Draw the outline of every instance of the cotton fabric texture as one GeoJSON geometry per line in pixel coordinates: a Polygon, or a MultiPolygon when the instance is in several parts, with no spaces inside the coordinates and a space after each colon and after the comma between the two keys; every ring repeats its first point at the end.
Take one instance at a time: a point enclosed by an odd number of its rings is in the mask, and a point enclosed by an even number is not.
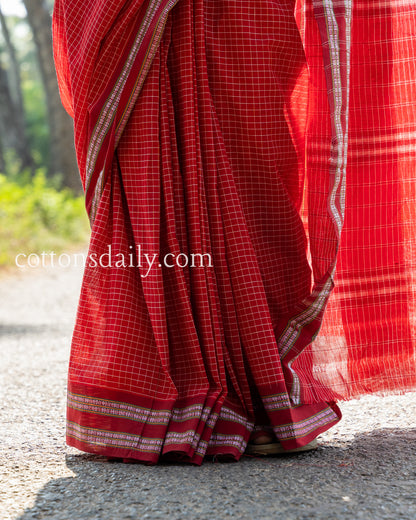
{"type": "Polygon", "coordinates": [[[172,457],[200,465],[205,457],[226,454],[239,460],[254,429],[270,428],[286,449],[303,446],[341,419],[338,401],[372,393],[400,393],[416,388],[415,319],[415,238],[416,8],[413,1],[399,0],[279,0],[55,0],[53,23],[55,60],[63,104],[74,119],[76,151],[92,230],[89,253],[96,260],[111,251],[114,263],[87,262],[72,343],[68,382],[67,443],[84,451],[152,463],[172,457]],[[212,262],[191,266],[191,255],[208,255],[212,262]],[[157,259],[151,268],[144,261],[146,254],[157,259]]]}

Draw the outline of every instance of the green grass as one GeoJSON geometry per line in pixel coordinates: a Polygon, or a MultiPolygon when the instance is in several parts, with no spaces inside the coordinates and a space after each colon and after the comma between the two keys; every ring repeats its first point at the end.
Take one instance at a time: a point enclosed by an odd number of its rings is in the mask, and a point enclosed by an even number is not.
{"type": "Polygon", "coordinates": [[[26,254],[48,252],[54,252],[58,253],[78,245],[85,244],[89,235],[89,226],[84,205],[84,197],[75,197],[69,189],[57,189],[52,182],[47,180],[43,171],[39,170],[32,179],[25,175],[14,175],[10,177],[0,174],[0,266],[14,265],[16,255],[20,253],[26,254]]]}

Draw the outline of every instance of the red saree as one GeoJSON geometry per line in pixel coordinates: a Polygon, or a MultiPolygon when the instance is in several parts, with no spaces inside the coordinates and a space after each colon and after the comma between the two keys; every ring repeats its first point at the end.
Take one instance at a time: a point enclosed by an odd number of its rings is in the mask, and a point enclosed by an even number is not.
{"type": "Polygon", "coordinates": [[[54,52],[63,104],[74,118],[76,147],[92,233],[72,344],[68,382],[67,443],[84,451],[154,463],[173,455],[199,465],[206,455],[227,454],[239,460],[254,428],[272,428],[285,449],[304,446],[342,417],[335,401],[370,393],[402,392],[416,388],[415,321],[415,136],[416,44],[412,34],[416,12],[413,2],[358,1],[352,10],[350,0],[90,0],[56,0],[54,11],[54,52]],[[204,255],[204,263],[191,264],[192,255],[204,255]]]}

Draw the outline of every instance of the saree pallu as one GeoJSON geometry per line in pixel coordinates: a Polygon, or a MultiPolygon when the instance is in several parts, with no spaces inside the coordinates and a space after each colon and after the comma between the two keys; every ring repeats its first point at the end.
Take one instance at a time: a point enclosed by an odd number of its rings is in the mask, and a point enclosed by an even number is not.
{"type": "Polygon", "coordinates": [[[239,460],[254,429],[271,429],[285,449],[304,446],[342,417],[336,402],[370,393],[400,393],[416,388],[415,319],[415,199],[416,45],[414,35],[416,7],[408,0],[357,1],[354,6],[348,0],[113,0],[55,0],[53,21],[55,60],[63,104],[74,119],[76,149],[92,232],[72,343],[68,379],[67,443],[84,451],[152,463],[174,456],[199,465],[205,456],[227,454],[239,460]]]}

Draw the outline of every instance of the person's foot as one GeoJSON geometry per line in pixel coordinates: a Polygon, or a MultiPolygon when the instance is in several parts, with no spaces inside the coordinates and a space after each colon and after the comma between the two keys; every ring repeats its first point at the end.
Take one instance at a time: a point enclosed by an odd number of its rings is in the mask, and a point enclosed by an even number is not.
{"type": "Polygon", "coordinates": [[[316,439],[304,446],[297,448],[285,450],[273,434],[265,431],[258,431],[253,433],[244,453],[251,455],[263,456],[281,454],[288,454],[301,452],[314,450],[319,446],[316,439]]]}
{"type": "Polygon", "coordinates": [[[250,439],[250,443],[253,444],[257,445],[268,444],[275,442],[276,442],[276,440],[275,436],[265,432],[261,432],[261,434],[250,439]]]}

